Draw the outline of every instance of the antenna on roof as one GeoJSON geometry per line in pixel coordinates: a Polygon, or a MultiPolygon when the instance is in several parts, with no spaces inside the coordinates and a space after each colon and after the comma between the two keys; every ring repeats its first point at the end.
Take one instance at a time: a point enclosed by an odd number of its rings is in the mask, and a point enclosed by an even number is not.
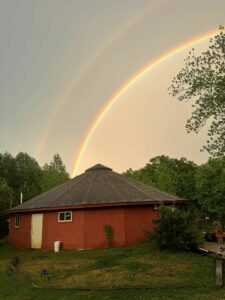
{"type": "Polygon", "coordinates": [[[23,202],[23,193],[21,191],[20,196],[20,204],[24,203],[23,202]]]}

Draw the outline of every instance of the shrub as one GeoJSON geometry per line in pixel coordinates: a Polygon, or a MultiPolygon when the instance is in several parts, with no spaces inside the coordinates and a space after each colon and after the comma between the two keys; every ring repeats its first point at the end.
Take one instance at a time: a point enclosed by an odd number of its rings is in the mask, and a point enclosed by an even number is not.
{"type": "Polygon", "coordinates": [[[182,211],[176,208],[161,207],[159,210],[160,212],[160,218],[154,221],[158,226],[154,235],[155,240],[160,249],[177,249],[181,250],[188,249],[194,250],[200,245],[201,241],[201,235],[198,227],[197,220],[193,212],[188,212],[182,211]]]}
{"type": "Polygon", "coordinates": [[[112,247],[113,239],[113,230],[111,226],[112,225],[106,224],[103,226],[104,232],[105,232],[108,245],[109,248],[112,247]]]}

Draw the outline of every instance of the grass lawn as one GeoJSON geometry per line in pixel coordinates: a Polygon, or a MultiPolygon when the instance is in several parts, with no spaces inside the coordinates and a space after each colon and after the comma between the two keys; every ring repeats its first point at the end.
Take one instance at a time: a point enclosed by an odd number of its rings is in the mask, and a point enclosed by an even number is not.
{"type": "Polygon", "coordinates": [[[12,247],[6,243],[0,245],[0,299],[33,299],[105,299],[199,299],[225,299],[225,288],[219,289],[215,287],[215,262],[210,258],[187,252],[180,252],[160,251],[151,247],[146,243],[136,246],[123,247],[108,249],[100,249],[77,251],[63,251],[56,253],[50,251],[32,250],[19,250],[12,247]],[[45,283],[46,287],[73,287],[77,286],[82,287],[100,287],[113,288],[117,287],[150,286],[158,287],[160,288],[136,290],[138,289],[128,289],[97,291],[87,291],[39,289],[32,287],[32,282],[36,285],[41,285],[40,269],[46,268],[51,273],[51,277],[50,281],[45,283]],[[7,275],[5,271],[7,266],[15,255],[21,258],[18,267],[18,276],[17,280],[7,275]]]}

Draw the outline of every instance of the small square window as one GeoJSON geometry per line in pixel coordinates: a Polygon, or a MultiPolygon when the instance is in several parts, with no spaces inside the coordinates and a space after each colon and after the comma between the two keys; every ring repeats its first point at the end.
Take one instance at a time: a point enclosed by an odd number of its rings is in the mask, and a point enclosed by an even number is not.
{"type": "Polygon", "coordinates": [[[19,228],[20,226],[20,215],[16,214],[18,215],[15,215],[14,222],[14,227],[19,228]]]}
{"type": "Polygon", "coordinates": [[[72,220],[72,211],[65,211],[63,212],[59,212],[58,215],[58,222],[71,222],[72,220]]]}

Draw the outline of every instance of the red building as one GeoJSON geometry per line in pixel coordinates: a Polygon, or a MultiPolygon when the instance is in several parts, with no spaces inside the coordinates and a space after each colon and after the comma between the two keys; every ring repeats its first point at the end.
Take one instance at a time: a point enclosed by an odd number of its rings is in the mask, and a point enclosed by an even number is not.
{"type": "Polygon", "coordinates": [[[55,241],[60,241],[63,249],[80,249],[102,247],[107,247],[107,241],[105,233],[103,229],[105,224],[109,224],[113,230],[113,246],[122,246],[137,243],[144,240],[143,230],[154,230],[154,226],[151,221],[159,217],[157,207],[162,203],[168,205],[185,203],[183,199],[173,196],[114,172],[110,169],[99,164],[89,169],[84,173],[51,190],[44,193],[9,210],[10,215],[9,222],[9,240],[12,245],[21,248],[34,248],[53,249],[55,241]]]}

